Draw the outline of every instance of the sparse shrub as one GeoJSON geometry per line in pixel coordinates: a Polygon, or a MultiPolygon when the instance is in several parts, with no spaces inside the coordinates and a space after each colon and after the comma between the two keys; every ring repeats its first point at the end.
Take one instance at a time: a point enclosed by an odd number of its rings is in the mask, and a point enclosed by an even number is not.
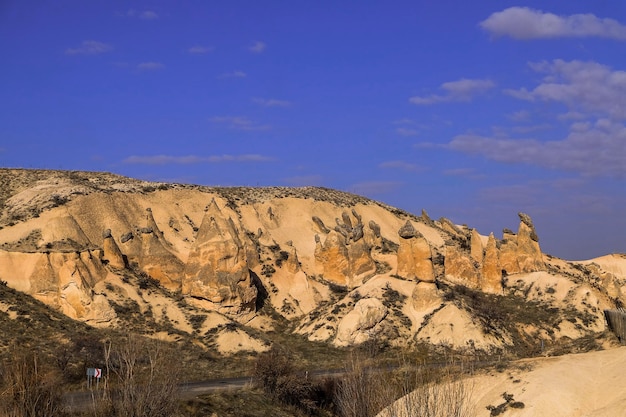
{"type": "Polygon", "coordinates": [[[298,373],[293,365],[293,357],[286,351],[274,345],[268,352],[260,354],[255,363],[254,374],[255,383],[276,400],[282,403],[294,406],[308,414],[312,414],[317,409],[329,402],[329,398],[332,398],[332,391],[335,385],[326,381],[316,384],[311,381],[306,373],[303,375],[298,373]]]}
{"type": "Polygon", "coordinates": [[[289,253],[285,251],[279,251],[278,256],[275,261],[276,265],[276,266],[281,267],[283,262],[289,259],[289,253]]]}
{"type": "Polygon", "coordinates": [[[348,287],[344,286],[330,282],[329,281],[328,286],[332,293],[342,296],[345,295],[348,291],[348,287]]]}
{"type": "Polygon", "coordinates": [[[200,329],[207,318],[206,314],[196,314],[198,315],[193,315],[189,317],[189,321],[191,325],[194,330],[198,330],[200,329]]]}
{"type": "Polygon", "coordinates": [[[514,401],[514,397],[513,394],[509,394],[505,392],[501,395],[505,401],[497,406],[489,405],[485,408],[490,411],[490,416],[497,416],[503,414],[509,407],[519,409],[525,408],[525,404],[522,402],[514,401]]]}
{"type": "Polygon", "coordinates": [[[93,414],[97,416],[126,417],[172,417],[178,415],[177,386],[180,369],[176,354],[165,349],[163,345],[154,341],[150,341],[135,335],[129,335],[116,345],[109,342],[104,347],[105,360],[106,364],[103,372],[106,386],[102,397],[97,399],[93,409],[93,414]]]}
{"type": "Polygon", "coordinates": [[[4,417],[55,417],[64,415],[60,385],[60,379],[58,374],[51,370],[43,368],[36,354],[22,354],[15,350],[11,362],[4,365],[0,373],[0,415],[4,417]]]}
{"type": "Polygon", "coordinates": [[[274,267],[273,266],[268,264],[264,264],[262,267],[262,269],[261,274],[268,278],[272,276],[276,271],[274,267]]]}

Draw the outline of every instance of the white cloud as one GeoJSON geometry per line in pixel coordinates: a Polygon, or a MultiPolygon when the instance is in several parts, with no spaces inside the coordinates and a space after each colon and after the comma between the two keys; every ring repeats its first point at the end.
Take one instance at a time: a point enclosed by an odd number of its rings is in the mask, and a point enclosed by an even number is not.
{"type": "Polygon", "coordinates": [[[214,51],[215,48],[212,46],[208,46],[197,45],[190,47],[187,51],[188,53],[193,54],[205,54],[214,51]]]}
{"type": "Polygon", "coordinates": [[[577,14],[566,16],[561,16],[525,7],[511,7],[502,11],[494,13],[479,24],[485,30],[496,36],[509,36],[516,39],[530,39],[572,37],[599,37],[620,40],[626,40],[626,27],[613,19],[596,17],[592,14],[577,14]]]}
{"type": "Polygon", "coordinates": [[[461,79],[461,80],[444,83],[439,87],[447,92],[443,95],[417,96],[412,97],[408,100],[414,104],[421,105],[425,105],[444,102],[450,102],[469,101],[476,95],[484,93],[495,86],[495,83],[490,80],[476,79],[461,79]]]}
{"type": "Polygon", "coordinates": [[[131,164],[161,165],[172,164],[179,164],[184,165],[206,163],[239,162],[265,162],[270,161],[273,159],[262,155],[254,154],[231,155],[225,154],[226,155],[210,156],[199,156],[195,155],[181,156],[162,155],[146,156],[131,156],[123,160],[124,163],[131,164]]]}
{"type": "Polygon", "coordinates": [[[477,173],[473,168],[458,168],[454,169],[443,170],[443,174],[447,176],[452,176],[463,177],[474,180],[485,179],[487,175],[477,173]]]}
{"type": "Polygon", "coordinates": [[[399,127],[395,129],[396,133],[402,136],[418,136],[419,134],[418,130],[404,127],[399,127]]]}
{"type": "Polygon", "coordinates": [[[253,102],[260,105],[264,107],[289,107],[293,104],[291,102],[284,100],[270,99],[256,98],[252,98],[253,102]]]}
{"type": "Polygon", "coordinates": [[[249,119],[245,117],[241,116],[215,116],[209,119],[210,122],[217,124],[225,125],[232,129],[240,130],[245,131],[260,131],[272,129],[270,125],[263,125],[256,123],[249,119]]]}
{"type": "Polygon", "coordinates": [[[264,42],[258,41],[256,41],[248,48],[250,52],[257,53],[257,54],[260,53],[264,52],[267,46],[264,42]]]}
{"type": "Polygon", "coordinates": [[[413,120],[408,118],[402,118],[404,119],[399,119],[392,122],[395,125],[414,125],[417,123],[413,120]]]}
{"type": "Polygon", "coordinates": [[[615,122],[605,119],[601,119],[592,124],[574,124],[565,138],[560,140],[542,141],[535,139],[519,139],[490,137],[468,134],[456,136],[447,146],[450,149],[470,154],[479,154],[496,161],[506,163],[522,163],[536,165],[546,168],[577,172],[583,175],[621,177],[626,176],[626,127],[623,123],[615,122]]]}
{"type": "Polygon", "coordinates": [[[82,42],[80,46],[76,48],[69,48],[65,50],[65,54],[70,55],[95,55],[108,52],[113,50],[113,47],[110,45],[102,42],[91,40],[87,40],[82,42]]]}
{"type": "Polygon", "coordinates": [[[537,72],[547,74],[539,85],[533,89],[505,90],[506,93],[516,98],[529,101],[535,100],[560,102],[569,107],[571,116],[590,112],[611,117],[620,120],[626,120],[626,71],[614,70],[607,66],[594,62],[555,60],[551,62],[530,63],[530,68],[537,72]]]}
{"type": "Polygon", "coordinates": [[[165,67],[163,63],[157,62],[142,62],[137,65],[137,70],[142,71],[150,71],[163,69],[165,67]]]}
{"type": "Polygon", "coordinates": [[[159,18],[158,14],[156,12],[149,10],[147,10],[142,12],[137,16],[141,19],[146,20],[154,20],[159,18]]]}
{"type": "Polygon", "coordinates": [[[126,13],[122,14],[117,14],[119,15],[131,18],[136,18],[134,17],[144,20],[155,20],[159,18],[159,15],[155,12],[151,10],[138,11],[134,9],[129,9],[126,13]]]}
{"type": "Polygon", "coordinates": [[[414,172],[423,171],[424,168],[414,164],[399,160],[393,161],[387,161],[380,164],[379,165],[380,168],[393,169],[397,169],[410,172],[414,172]]]}
{"type": "Polygon", "coordinates": [[[521,110],[507,115],[507,118],[513,121],[518,122],[528,121],[530,118],[530,112],[526,110],[521,110]]]}
{"type": "Polygon", "coordinates": [[[223,73],[217,77],[223,79],[226,78],[243,78],[247,77],[247,74],[245,72],[237,70],[238,71],[234,71],[225,73],[223,73]]]}

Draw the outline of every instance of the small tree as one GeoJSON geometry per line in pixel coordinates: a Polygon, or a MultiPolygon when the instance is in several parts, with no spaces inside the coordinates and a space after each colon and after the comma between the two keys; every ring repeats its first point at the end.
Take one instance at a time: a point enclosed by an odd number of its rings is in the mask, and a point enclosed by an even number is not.
{"type": "Polygon", "coordinates": [[[10,362],[5,364],[0,371],[0,417],[56,417],[64,415],[60,386],[60,376],[52,370],[45,369],[39,362],[37,355],[29,353],[21,354],[15,350],[10,362]]]}
{"type": "Polygon", "coordinates": [[[114,345],[110,342],[106,342],[104,346],[105,366],[104,394],[94,402],[93,415],[98,415],[118,417],[168,417],[175,416],[178,411],[177,385],[179,376],[179,367],[174,355],[169,353],[162,344],[155,341],[150,341],[135,335],[128,335],[118,345],[114,345]]]}

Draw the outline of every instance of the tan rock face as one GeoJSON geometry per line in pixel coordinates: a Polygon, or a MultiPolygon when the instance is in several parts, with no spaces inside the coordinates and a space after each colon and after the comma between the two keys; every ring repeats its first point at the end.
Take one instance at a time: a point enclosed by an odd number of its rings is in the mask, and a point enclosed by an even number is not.
{"type": "Polygon", "coordinates": [[[387,315],[388,309],[383,305],[381,301],[375,298],[366,298],[358,301],[351,312],[346,315],[341,321],[338,326],[336,339],[333,343],[337,346],[347,346],[362,343],[369,339],[370,335],[376,332],[376,328],[387,315]]]}
{"type": "Polygon", "coordinates": [[[482,266],[482,277],[480,286],[481,286],[482,291],[494,294],[498,294],[502,292],[502,269],[499,258],[499,251],[497,247],[497,243],[493,233],[489,235],[487,244],[485,248],[485,254],[482,266]]]}
{"type": "Polygon", "coordinates": [[[213,200],[205,214],[195,242],[191,249],[185,269],[182,284],[182,293],[207,300],[217,304],[227,312],[236,314],[253,311],[257,293],[256,287],[252,284],[246,260],[246,251],[242,244],[237,231],[231,219],[225,219],[216,204],[213,200]]]}
{"type": "Polygon", "coordinates": [[[482,242],[482,240],[479,234],[476,229],[472,229],[470,240],[470,254],[472,259],[478,263],[482,263],[483,259],[484,253],[482,242]]]}
{"type": "Polygon", "coordinates": [[[418,311],[429,310],[438,306],[443,302],[442,296],[440,295],[435,283],[425,282],[418,282],[412,293],[411,300],[413,308],[418,311]]]}
{"type": "Polygon", "coordinates": [[[545,270],[545,266],[537,238],[537,236],[534,228],[530,222],[530,218],[526,215],[522,216],[523,212],[519,214],[521,220],[517,237],[518,255],[518,263],[519,267],[522,272],[533,272],[545,270]]]}
{"type": "Polygon", "coordinates": [[[104,238],[103,245],[103,255],[102,259],[108,263],[112,268],[122,269],[126,267],[123,255],[113,237],[109,233],[108,236],[104,238]]]}
{"type": "Polygon", "coordinates": [[[316,270],[327,280],[341,285],[350,286],[358,285],[363,276],[375,272],[376,266],[371,256],[371,246],[365,238],[365,234],[359,213],[352,212],[356,219],[354,224],[348,213],[344,212],[341,221],[337,219],[337,225],[334,230],[330,231],[323,242],[318,238],[315,251],[316,270]]]}
{"type": "Polygon", "coordinates": [[[342,285],[348,285],[350,277],[350,261],[344,237],[336,231],[331,231],[326,237],[324,243],[318,242],[315,252],[315,256],[316,264],[321,266],[321,272],[326,280],[342,285]]]}
{"type": "Polygon", "coordinates": [[[165,287],[173,291],[181,288],[182,278],[185,267],[183,263],[169,250],[169,246],[158,233],[152,232],[150,233],[144,233],[138,238],[141,242],[141,253],[132,259],[138,263],[141,269],[153,278],[157,280],[165,287]]]}
{"type": "Polygon", "coordinates": [[[500,249],[500,259],[501,267],[508,275],[516,274],[521,272],[518,262],[518,255],[517,236],[514,234],[505,234],[500,249]]]}
{"type": "Polygon", "coordinates": [[[480,270],[478,269],[469,252],[464,251],[457,246],[447,245],[446,247],[444,264],[445,276],[447,280],[456,284],[463,285],[472,288],[479,288],[480,284],[480,270]]]}
{"type": "Polygon", "coordinates": [[[502,269],[506,271],[508,275],[519,273],[526,273],[546,270],[534,227],[529,216],[523,213],[519,213],[520,223],[517,235],[505,231],[500,252],[500,261],[502,269]]]}
{"type": "Polygon", "coordinates": [[[4,280],[11,286],[32,295],[39,300],[60,310],[69,317],[93,323],[105,322],[111,320],[115,315],[108,302],[92,294],[92,288],[99,282],[105,279],[108,272],[101,262],[101,253],[97,251],[91,251],[58,253],[15,253],[0,251],[0,280],[4,280]],[[15,262],[31,266],[28,268],[14,268],[15,262]]]}
{"type": "Polygon", "coordinates": [[[428,282],[435,282],[434,271],[432,261],[432,254],[430,246],[428,242],[413,226],[408,220],[407,223],[400,229],[398,233],[400,237],[397,259],[397,274],[405,278],[428,282]]]}

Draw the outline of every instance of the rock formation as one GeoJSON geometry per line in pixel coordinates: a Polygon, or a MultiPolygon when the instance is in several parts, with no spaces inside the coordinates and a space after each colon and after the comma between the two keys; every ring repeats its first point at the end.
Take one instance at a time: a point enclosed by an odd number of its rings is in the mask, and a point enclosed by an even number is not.
{"type": "Polygon", "coordinates": [[[126,263],[124,259],[123,255],[113,237],[111,234],[111,230],[107,229],[103,234],[103,253],[102,260],[107,262],[112,268],[122,269],[126,267],[126,263]]]}
{"type": "Polygon", "coordinates": [[[518,254],[517,259],[520,271],[525,272],[532,272],[545,270],[545,265],[538,241],[538,238],[533,223],[529,216],[523,213],[519,213],[520,220],[520,224],[517,236],[517,240],[518,254]]]}
{"type": "Polygon", "coordinates": [[[532,222],[529,216],[523,213],[519,213],[520,221],[519,229],[516,235],[506,229],[503,233],[503,240],[501,245],[500,256],[501,267],[507,274],[526,273],[545,270],[545,266],[539,245],[537,236],[532,222]]]}
{"type": "Polygon", "coordinates": [[[470,255],[473,260],[478,263],[482,263],[483,261],[484,251],[481,237],[476,229],[472,229],[470,239],[470,255]]]}
{"type": "Polygon", "coordinates": [[[329,232],[322,244],[320,237],[316,238],[315,258],[317,270],[327,280],[342,285],[351,287],[358,284],[360,279],[367,274],[375,272],[376,266],[371,256],[371,247],[365,238],[363,226],[359,214],[354,213],[357,222],[354,226],[347,212],[342,212],[342,220],[336,219],[336,228],[329,232]]]}
{"type": "Polygon", "coordinates": [[[11,286],[32,295],[41,301],[61,311],[69,317],[97,324],[110,321],[115,315],[105,298],[101,296],[93,294],[93,289],[96,284],[106,278],[108,272],[102,263],[100,251],[65,252],[45,253],[25,253],[0,251],[0,280],[7,282],[11,286]]]}
{"type": "Polygon", "coordinates": [[[480,271],[477,267],[478,265],[472,258],[468,251],[456,245],[446,245],[445,250],[445,257],[444,262],[445,276],[447,280],[456,284],[463,285],[475,289],[479,288],[480,280],[480,271]]]}
{"type": "Polygon", "coordinates": [[[157,280],[165,287],[173,291],[181,288],[181,280],[185,267],[182,261],[175,256],[169,245],[165,240],[153,217],[152,211],[149,208],[146,212],[146,226],[140,229],[139,239],[141,243],[141,250],[139,254],[135,255],[132,259],[138,263],[141,269],[153,278],[157,280]]]}
{"type": "Polygon", "coordinates": [[[206,211],[197,235],[196,240],[191,248],[185,269],[181,293],[210,301],[218,308],[228,313],[237,314],[253,311],[257,293],[257,289],[253,286],[249,272],[246,257],[246,252],[231,218],[226,219],[213,199],[206,211]]]}
{"type": "Polygon", "coordinates": [[[341,285],[349,285],[349,281],[351,276],[350,266],[350,262],[344,236],[333,229],[326,237],[323,243],[318,239],[316,244],[315,255],[315,260],[324,278],[329,281],[341,285]]]}
{"type": "Polygon", "coordinates": [[[497,247],[497,242],[492,232],[489,236],[485,250],[485,254],[482,265],[482,277],[480,285],[482,291],[494,294],[500,294],[502,291],[502,269],[499,258],[499,251],[497,247]]]}
{"type": "Polygon", "coordinates": [[[397,259],[397,275],[410,279],[433,283],[435,279],[432,261],[432,254],[430,246],[428,242],[414,227],[409,220],[399,229],[398,234],[400,236],[397,259]]]}
{"type": "Polygon", "coordinates": [[[441,294],[439,292],[435,283],[425,282],[418,282],[413,291],[411,297],[411,302],[414,309],[418,311],[423,311],[432,309],[440,305],[443,301],[441,294]]]}
{"type": "Polygon", "coordinates": [[[347,346],[362,343],[369,339],[371,334],[377,333],[377,327],[387,315],[388,309],[383,305],[381,301],[375,298],[366,298],[358,301],[354,307],[341,321],[338,326],[336,339],[333,343],[337,346],[347,346]]]}

